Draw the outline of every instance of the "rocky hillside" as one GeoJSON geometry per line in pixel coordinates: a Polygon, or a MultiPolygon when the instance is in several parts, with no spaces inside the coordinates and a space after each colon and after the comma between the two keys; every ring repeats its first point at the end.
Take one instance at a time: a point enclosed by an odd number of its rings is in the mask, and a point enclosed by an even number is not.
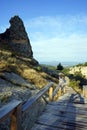
{"type": "Polygon", "coordinates": [[[79,65],[81,66],[75,66],[70,68],[70,74],[75,74],[76,72],[80,72],[86,79],[87,77],[87,66],[79,65]]]}

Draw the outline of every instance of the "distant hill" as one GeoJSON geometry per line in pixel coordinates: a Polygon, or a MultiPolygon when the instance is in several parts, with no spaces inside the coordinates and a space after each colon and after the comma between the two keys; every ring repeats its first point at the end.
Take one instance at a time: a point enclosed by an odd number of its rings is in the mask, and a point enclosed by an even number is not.
{"type": "Polygon", "coordinates": [[[69,61],[64,62],[54,61],[48,61],[50,62],[45,61],[44,62],[40,62],[40,64],[44,64],[49,65],[56,66],[60,63],[65,67],[69,66],[67,67],[72,66],[79,64],[79,62],[67,62],[69,61]]]}

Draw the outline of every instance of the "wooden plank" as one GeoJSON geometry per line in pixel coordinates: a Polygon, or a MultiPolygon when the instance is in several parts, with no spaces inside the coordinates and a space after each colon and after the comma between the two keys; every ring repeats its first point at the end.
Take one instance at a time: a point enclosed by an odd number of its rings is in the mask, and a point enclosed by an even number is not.
{"type": "MultiPolygon", "coordinates": [[[[33,128],[30,130],[60,130],[57,128],[51,127],[46,125],[36,124],[35,124],[33,128]]],[[[62,130],[63,130],[63,129],[62,128],[62,130]]]]}
{"type": "MultiPolygon", "coordinates": [[[[37,124],[47,125],[51,127],[52,127],[56,128],[54,127],[60,128],[64,128],[71,129],[75,127],[79,128],[79,125],[81,128],[85,128],[83,127],[87,128],[87,124],[83,121],[83,123],[81,119],[81,121],[76,119],[74,119],[70,118],[72,119],[65,117],[66,118],[62,117],[64,118],[57,116],[56,116],[49,114],[48,116],[46,113],[47,116],[44,115],[40,118],[39,119],[37,122],[37,124]]],[[[86,121],[87,123],[87,120],[86,121]]]]}
{"type": "Polygon", "coordinates": [[[87,112],[85,111],[87,111],[87,107],[81,107],[83,106],[79,107],[81,106],[76,107],[76,106],[69,104],[71,105],[58,105],[60,106],[53,105],[55,106],[47,105],[44,110],[45,111],[50,111],[51,113],[52,109],[55,110],[60,111],[61,110],[65,110],[66,112],[66,109],[70,109],[73,110],[73,109],[80,112],[81,111],[87,112]]]}
{"type": "MultiPolygon", "coordinates": [[[[75,116],[73,117],[78,118],[85,119],[87,122],[86,118],[87,120],[87,114],[83,114],[79,113],[81,114],[76,113],[72,113],[63,111],[59,110],[61,111],[51,111],[51,115],[52,114],[56,116],[60,116],[64,118],[66,117],[70,118],[68,117],[72,117],[75,116]]],[[[46,111],[41,114],[46,114],[50,113],[50,111],[46,111]]]]}
{"type": "Polygon", "coordinates": [[[62,106],[68,105],[69,106],[73,107],[74,104],[75,107],[82,108],[86,109],[87,108],[87,104],[82,104],[69,102],[65,100],[66,101],[61,102],[63,101],[59,102],[51,102],[47,105],[52,105],[57,107],[62,106]]]}
{"type": "Polygon", "coordinates": [[[61,113],[57,114],[53,113],[46,113],[44,112],[42,116],[39,116],[41,117],[37,120],[46,120],[47,119],[48,120],[50,116],[51,118],[51,116],[56,118],[59,119],[63,120],[64,118],[67,119],[72,120],[72,122],[75,118],[75,121],[79,121],[78,120],[83,122],[83,118],[85,123],[86,121],[87,123],[87,115],[77,115],[69,113],[61,113]]]}
{"type": "Polygon", "coordinates": [[[71,113],[75,114],[86,115],[87,110],[86,112],[86,110],[76,109],[78,108],[74,109],[69,108],[71,109],[67,108],[64,109],[64,106],[62,109],[60,106],[60,109],[56,108],[53,107],[53,108],[50,107],[49,109],[45,109],[45,112],[48,113],[48,112],[51,113],[51,112],[54,113],[52,112],[57,113],[61,113],[59,112],[66,113],[71,113]]]}

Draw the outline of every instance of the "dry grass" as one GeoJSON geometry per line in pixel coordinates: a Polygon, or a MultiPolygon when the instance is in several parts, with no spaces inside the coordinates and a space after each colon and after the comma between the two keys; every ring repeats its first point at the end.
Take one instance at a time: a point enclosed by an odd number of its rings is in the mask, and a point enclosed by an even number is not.
{"type": "Polygon", "coordinates": [[[9,100],[8,99],[12,94],[12,92],[10,91],[8,92],[6,92],[0,93],[0,100],[1,102],[5,102],[9,100]]]}
{"type": "Polygon", "coordinates": [[[38,72],[40,71],[35,70],[33,65],[28,62],[30,61],[26,61],[25,59],[25,61],[18,58],[12,55],[13,54],[8,51],[6,52],[7,51],[3,51],[1,52],[0,53],[1,57],[0,58],[0,71],[4,71],[2,70],[7,71],[14,72],[20,74],[20,76],[21,76],[26,79],[37,87],[40,88],[45,87],[43,86],[48,85],[46,84],[50,81],[58,82],[57,79],[54,78],[47,74],[43,72],[38,72]]]}
{"type": "Polygon", "coordinates": [[[1,60],[0,63],[0,71],[2,71],[7,70],[8,66],[8,62],[4,60],[1,60]]]}
{"type": "Polygon", "coordinates": [[[26,78],[26,79],[30,81],[38,87],[40,88],[44,87],[47,83],[47,80],[40,75],[42,74],[38,74],[40,73],[36,71],[36,70],[28,68],[26,68],[22,71],[21,75],[26,78]]]}

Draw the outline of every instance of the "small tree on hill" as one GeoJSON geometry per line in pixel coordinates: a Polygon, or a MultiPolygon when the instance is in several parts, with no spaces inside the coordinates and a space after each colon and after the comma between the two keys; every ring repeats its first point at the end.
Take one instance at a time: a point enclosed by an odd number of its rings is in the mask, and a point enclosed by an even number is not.
{"type": "Polygon", "coordinates": [[[57,70],[63,70],[64,69],[62,65],[61,64],[60,62],[57,66],[57,70]]]}

